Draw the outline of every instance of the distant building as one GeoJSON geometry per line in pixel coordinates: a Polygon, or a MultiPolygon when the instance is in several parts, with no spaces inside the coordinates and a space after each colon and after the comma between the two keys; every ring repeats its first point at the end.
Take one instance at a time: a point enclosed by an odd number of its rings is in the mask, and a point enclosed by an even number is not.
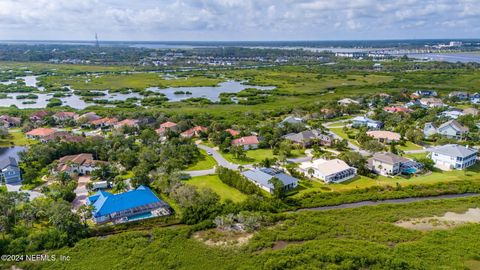
{"type": "Polygon", "coordinates": [[[425,137],[429,137],[435,134],[438,134],[443,136],[449,138],[460,140],[465,138],[469,130],[467,127],[465,127],[455,120],[451,120],[444,123],[437,128],[431,123],[426,123],[424,129],[424,133],[425,137]]]}
{"type": "Polygon", "coordinates": [[[200,126],[196,126],[183,132],[180,135],[185,138],[189,138],[196,137],[200,136],[201,133],[205,133],[209,130],[205,127],[200,126]]]}
{"type": "Polygon", "coordinates": [[[463,110],[463,114],[465,115],[469,115],[476,116],[479,114],[479,110],[475,108],[467,108],[463,110]]]}
{"type": "Polygon", "coordinates": [[[448,110],[441,113],[441,116],[451,119],[458,119],[459,117],[464,115],[463,110],[453,109],[449,110],[448,110]]]}
{"type": "Polygon", "coordinates": [[[304,122],[305,121],[301,118],[292,116],[289,116],[284,119],[284,121],[283,119],[279,125],[279,127],[283,127],[287,124],[292,125],[305,125],[304,122]]]}
{"type": "Polygon", "coordinates": [[[21,175],[21,171],[16,160],[12,157],[8,157],[1,160],[0,161],[0,184],[6,184],[17,183],[22,181],[21,175]]]}
{"type": "Polygon", "coordinates": [[[55,129],[47,128],[37,128],[25,133],[25,134],[27,138],[32,139],[41,139],[51,135],[55,133],[56,131],[55,129]]]}
{"type": "Polygon", "coordinates": [[[259,145],[259,140],[257,136],[251,135],[253,136],[247,136],[232,140],[231,144],[234,146],[242,146],[244,150],[257,149],[259,145]]]}
{"type": "Polygon", "coordinates": [[[401,137],[402,136],[398,133],[393,132],[389,131],[380,130],[376,131],[368,131],[367,134],[368,136],[372,137],[380,142],[385,143],[397,142],[400,141],[401,137]]]}
{"type": "Polygon", "coordinates": [[[39,111],[38,111],[32,114],[29,119],[30,119],[30,121],[37,123],[43,121],[45,117],[46,117],[50,114],[47,111],[43,110],[39,111]]]}
{"type": "Polygon", "coordinates": [[[339,100],[337,103],[342,106],[347,106],[352,104],[356,105],[360,104],[360,102],[352,99],[350,98],[346,98],[339,100]]]}
{"type": "Polygon", "coordinates": [[[436,91],[432,90],[419,90],[415,92],[411,95],[415,98],[425,98],[436,97],[438,95],[436,91]]]}
{"type": "Polygon", "coordinates": [[[0,126],[7,128],[18,126],[21,124],[21,118],[19,117],[11,117],[7,115],[1,115],[0,118],[0,126]]]}
{"type": "Polygon", "coordinates": [[[338,183],[346,181],[355,177],[356,175],[356,168],[350,166],[343,161],[339,159],[328,160],[320,159],[304,162],[300,164],[298,170],[308,176],[320,179],[327,183],[338,183]]]}
{"type": "Polygon", "coordinates": [[[161,124],[159,128],[155,130],[158,135],[162,136],[169,130],[173,132],[177,132],[178,130],[178,126],[176,123],[172,122],[165,122],[161,124]]]}
{"type": "Polygon", "coordinates": [[[118,119],[116,118],[111,118],[105,117],[107,118],[102,118],[95,120],[91,121],[90,124],[92,125],[96,128],[108,128],[113,127],[118,124],[118,119]]]}
{"type": "Polygon", "coordinates": [[[140,121],[136,119],[125,119],[115,124],[115,129],[118,129],[124,127],[124,126],[132,128],[138,128],[139,126],[140,121]]]}
{"type": "Polygon", "coordinates": [[[74,112],[57,112],[51,117],[57,122],[63,122],[65,121],[77,119],[80,116],[74,112]]]}
{"type": "Polygon", "coordinates": [[[437,98],[421,98],[420,100],[420,104],[425,107],[434,108],[441,107],[445,106],[441,99],[437,98]]]}
{"type": "Polygon", "coordinates": [[[448,96],[449,98],[453,98],[453,97],[457,98],[461,100],[465,100],[469,98],[469,93],[460,91],[452,91],[454,92],[450,92],[448,96]]]}
{"type": "Polygon", "coordinates": [[[444,170],[460,169],[464,169],[472,166],[476,163],[478,150],[472,148],[468,148],[460,145],[454,144],[450,144],[442,146],[436,147],[430,150],[430,157],[434,162],[435,167],[444,170]]]}
{"type": "Polygon", "coordinates": [[[272,178],[276,178],[280,180],[283,184],[284,190],[290,190],[295,188],[298,184],[298,179],[286,174],[282,170],[271,168],[261,168],[259,169],[254,169],[243,172],[242,171],[242,175],[259,187],[267,191],[268,192],[273,193],[274,189],[274,185],[269,182],[272,178]]]}
{"type": "Polygon", "coordinates": [[[114,194],[103,191],[99,191],[88,198],[87,203],[93,206],[94,210],[92,211],[93,219],[97,224],[101,224],[111,222],[115,224],[133,221],[160,216],[166,216],[172,214],[169,205],[165,202],[159,199],[148,187],[140,186],[137,189],[118,194],[114,194]]]}
{"type": "Polygon", "coordinates": [[[372,129],[379,129],[383,127],[383,123],[382,122],[373,120],[363,116],[358,116],[352,119],[352,126],[355,127],[360,127],[365,126],[372,129]]]}
{"type": "Polygon", "coordinates": [[[412,110],[406,107],[394,106],[390,107],[384,107],[384,111],[392,113],[408,113],[412,112],[412,110]]]}
{"type": "Polygon", "coordinates": [[[236,136],[240,135],[240,132],[236,130],[232,129],[229,128],[229,129],[224,130],[229,133],[231,136],[236,137],[236,136]]]}
{"type": "Polygon", "coordinates": [[[303,147],[310,147],[316,140],[320,145],[331,146],[333,142],[333,141],[332,137],[328,135],[322,134],[321,131],[317,130],[308,130],[298,133],[291,133],[284,136],[283,136],[285,139],[290,141],[303,147]]]}

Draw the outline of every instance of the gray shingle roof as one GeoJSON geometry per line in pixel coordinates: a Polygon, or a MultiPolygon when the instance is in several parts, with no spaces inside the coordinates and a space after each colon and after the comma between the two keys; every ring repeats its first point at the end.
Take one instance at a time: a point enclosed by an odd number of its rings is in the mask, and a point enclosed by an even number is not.
{"type": "Polygon", "coordinates": [[[400,163],[404,163],[410,161],[409,159],[399,156],[389,152],[386,152],[382,153],[375,153],[373,157],[373,159],[378,160],[384,163],[394,165],[392,164],[400,163]]]}
{"type": "Polygon", "coordinates": [[[466,127],[465,127],[455,120],[452,120],[448,121],[439,126],[438,130],[439,129],[442,129],[450,125],[451,126],[455,129],[459,131],[466,132],[467,132],[470,130],[466,127]]]}
{"type": "Polygon", "coordinates": [[[274,177],[278,178],[284,185],[285,186],[294,183],[298,182],[298,179],[295,178],[280,171],[272,169],[267,168],[264,168],[260,169],[255,169],[243,172],[241,173],[250,180],[255,182],[261,185],[262,186],[267,187],[271,189],[273,189],[273,185],[269,183],[269,180],[273,178],[274,177]]]}
{"type": "Polygon", "coordinates": [[[431,150],[430,151],[434,153],[440,154],[453,157],[465,157],[469,156],[478,152],[478,150],[470,148],[465,147],[460,145],[452,144],[448,144],[442,146],[436,147],[431,150]]]}
{"type": "Polygon", "coordinates": [[[10,166],[14,167],[18,167],[18,164],[16,160],[12,157],[7,157],[9,158],[5,158],[1,160],[0,161],[0,170],[6,169],[5,168],[10,166]]]}

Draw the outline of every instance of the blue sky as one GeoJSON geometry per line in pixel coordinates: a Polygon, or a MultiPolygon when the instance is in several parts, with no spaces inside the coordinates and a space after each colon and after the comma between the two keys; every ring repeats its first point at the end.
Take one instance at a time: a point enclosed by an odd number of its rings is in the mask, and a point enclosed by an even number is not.
{"type": "Polygon", "coordinates": [[[480,38],[480,0],[275,0],[116,0],[0,0],[0,40],[15,39],[48,39],[91,40],[97,31],[101,40],[271,40],[334,40],[357,39],[410,39],[433,38],[480,38]]]}

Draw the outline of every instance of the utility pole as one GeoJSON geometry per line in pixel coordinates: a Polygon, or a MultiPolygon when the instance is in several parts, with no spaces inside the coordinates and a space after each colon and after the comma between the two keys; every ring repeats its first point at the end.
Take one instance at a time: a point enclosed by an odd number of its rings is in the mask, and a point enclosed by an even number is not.
{"type": "Polygon", "coordinates": [[[95,45],[98,49],[100,47],[98,38],[98,34],[96,32],[95,35],[95,45]]]}

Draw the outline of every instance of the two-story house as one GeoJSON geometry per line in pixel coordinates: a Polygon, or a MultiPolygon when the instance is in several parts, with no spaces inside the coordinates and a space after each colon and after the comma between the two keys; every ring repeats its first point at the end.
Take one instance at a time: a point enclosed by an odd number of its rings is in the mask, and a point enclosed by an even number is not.
{"type": "Polygon", "coordinates": [[[447,144],[447,145],[436,147],[430,150],[429,156],[434,162],[434,166],[440,169],[445,170],[460,169],[464,169],[474,165],[476,163],[478,150],[477,149],[469,148],[460,145],[454,144],[447,144]]]}
{"type": "Polygon", "coordinates": [[[5,184],[21,182],[22,180],[21,176],[21,172],[17,162],[14,157],[10,157],[0,160],[0,183],[7,183],[5,184]]]}

